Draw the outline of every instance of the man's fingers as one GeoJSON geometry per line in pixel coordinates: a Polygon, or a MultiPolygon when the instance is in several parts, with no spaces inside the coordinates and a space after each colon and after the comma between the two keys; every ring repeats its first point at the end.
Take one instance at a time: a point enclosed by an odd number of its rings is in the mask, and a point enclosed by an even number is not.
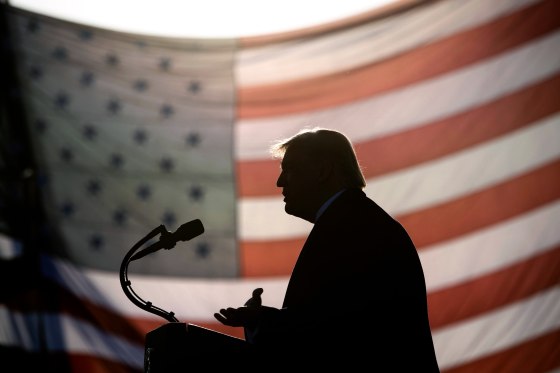
{"type": "Polygon", "coordinates": [[[220,309],[219,313],[215,313],[214,316],[216,319],[225,325],[230,326],[241,326],[242,324],[240,320],[239,319],[239,314],[236,310],[236,309],[229,307],[231,308],[224,309],[220,309]]]}
{"type": "Polygon", "coordinates": [[[227,318],[229,318],[233,317],[235,313],[235,309],[231,308],[226,308],[228,309],[220,309],[220,314],[227,318]]]}
{"type": "Polygon", "coordinates": [[[235,326],[225,317],[222,314],[218,313],[214,313],[214,317],[223,324],[229,326],[235,326]]]}
{"type": "Polygon", "coordinates": [[[222,322],[226,321],[226,319],[219,313],[214,313],[214,317],[218,320],[222,322]]]}

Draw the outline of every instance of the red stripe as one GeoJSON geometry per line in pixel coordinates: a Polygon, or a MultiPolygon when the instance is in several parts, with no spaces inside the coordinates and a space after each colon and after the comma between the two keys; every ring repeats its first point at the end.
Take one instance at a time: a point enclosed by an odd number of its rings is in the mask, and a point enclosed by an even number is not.
{"type": "Polygon", "coordinates": [[[284,276],[290,274],[297,259],[300,251],[305,241],[305,237],[291,240],[261,241],[241,241],[239,245],[240,259],[240,267],[243,277],[265,277],[284,276]]]}
{"type": "MultiPolygon", "coordinates": [[[[490,140],[520,128],[528,126],[560,110],[560,101],[557,93],[560,89],[560,73],[548,79],[468,111],[421,126],[421,127],[376,139],[354,144],[366,178],[371,178],[433,160],[490,140]]],[[[237,163],[238,190],[240,197],[279,195],[280,191],[276,186],[276,180],[279,174],[279,164],[277,160],[268,159],[259,161],[245,161],[237,163]]]]}
{"type": "Polygon", "coordinates": [[[399,55],[393,58],[356,69],[311,79],[259,86],[241,87],[238,92],[238,118],[248,118],[279,116],[326,108],[360,100],[437,76],[493,56],[526,43],[560,27],[560,3],[555,0],[549,0],[535,4],[483,25],[451,36],[444,39],[399,55]]]}
{"type": "Polygon", "coordinates": [[[428,300],[430,315],[430,323],[433,330],[458,321],[478,316],[484,313],[530,296],[554,286],[560,284],[560,246],[556,246],[554,249],[497,271],[458,285],[429,293],[428,300]]]}
{"type": "MultiPolygon", "coordinates": [[[[193,324],[220,332],[240,338],[244,338],[243,328],[235,328],[223,325],[217,321],[215,322],[202,322],[195,320],[179,320],[182,322],[193,324]]],[[[129,318],[128,321],[143,335],[160,327],[168,323],[164,319],[158,320],[145,318],[129,318]]]]}
{"type": "Polygon", "coordinates": [[[560,198],[560,159],[530,172],[478,192],[413,213],[398,217],[402,225],[407,229],[418,249],[447,240],[481,229],[535,209],[560,198]]]}
{"type": "Polygon", "coordinates": [[[443,369],[442,373],[532,373],[544,373],[556,368],[560,368],[560,329],[551,332],[502,351],[453,368],[443,369]]]}
{"type": "MultiPolygon", "coordinates": [[[[469,233],[517,216],[556,200],[560,197],[560,159],[532,171],[488,188],[445,203],[412,213],[396,217],[408,231],[419,250],[431,245],[469,233]]],[[[244,277],[258,277],[274,275],[289,275],[306,237],[291,240],[263,241],[245,241],[240,244],[243,274],[244,277]]]]}
{"type": "MultiPolygon", "coordinates": [[[[217,321],[215,322],[210,321],[202,322],[194,320],[180,320],[183,322],[196,325],[239,338],[244,339],[244,333],[243,328],[237,327],[232,327],[226,326],[222,324],[217,321]]],[[[142,319],[138,318],[130,321],[139,327],[143,332],[145,334],[158,328],[167,322],[155,322],[154,320],[142,319]]]]}

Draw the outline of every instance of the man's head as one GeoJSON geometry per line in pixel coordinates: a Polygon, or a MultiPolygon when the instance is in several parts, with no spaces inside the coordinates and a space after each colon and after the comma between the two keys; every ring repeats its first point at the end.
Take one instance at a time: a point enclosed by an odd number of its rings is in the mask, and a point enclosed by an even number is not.
{"type": "Polygon", "coordinates": [[[347,137],[342,133],[332,130],[317,127],[315,128],[302,130],[292,137],[279,141],[271,147],[271,154],[276,158],[281,160],[281,173],[277,181],[277,186],[283,188],[284,200],[286,204],[285,209],[287,213],[314,223],[316,213],[323,203],[335,193],[343,189],[354,188],[364,189],[366,183],[358,162],[353,146],[347,137]]]}

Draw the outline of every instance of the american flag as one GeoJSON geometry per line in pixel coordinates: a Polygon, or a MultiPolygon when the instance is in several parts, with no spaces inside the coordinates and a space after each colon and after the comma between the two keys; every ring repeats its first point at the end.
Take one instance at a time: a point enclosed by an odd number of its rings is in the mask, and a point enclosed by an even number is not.
{"type": "Polygon", "coordinates": [[[6,299],[0,306],[0,346],[43,357],[46,364],[63,361],[71,372],[142,372],[145,335],[168,321],[134,306],[123,293],[118,274],[122,260],[131,247],[161,223],[171,232],[185,222],[200,218],[206,230],[201,236],[133,262],[128,269],[133,288],[143,298],[175,314],[178,319],[242,338],[242,329],[223,327],[212,315],[223,306],[242,306],[254,288],[263,287],[263,304],[280,307],[291,270],[311,225],[284,212],[280,191],[275,185],[280,165],[267,154],[271,142],[294,134],[303,127],[320,126],[344,131],[354,143],[367,180],[366,193],[400,221],[409,232],[418,249],[426,277],[430,319],[438,361],[442,372],[550,372],[560,370],[560,3],[556,0],[442,0],[405,2],[333,23],[287,33],[244,38],[170,38],[110,31],[11,8],[8,14],[25,114],[25,125],[36,165],[35,174],[46,219],[41,231],[51,241],[29,248],[39,255],[40,280],[33,291],[6,299]]]}

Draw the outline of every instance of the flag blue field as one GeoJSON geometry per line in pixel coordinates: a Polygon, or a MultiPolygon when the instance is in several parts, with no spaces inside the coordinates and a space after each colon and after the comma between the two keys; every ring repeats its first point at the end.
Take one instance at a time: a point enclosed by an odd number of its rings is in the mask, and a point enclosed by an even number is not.
{"type": "MultiPolygon", "coordinates": [[[[9,15],[25,109],[26,127],[32,145],[41,197],[54,244],[33,249],[40,252],[41,291],[0,304],[0,345],[66,360],[71,372],[142,372],[145,335],[167,321],[132,305],[121,289],[118,272],[123,258],[133,245],[162,223],[171,232],[187,221],[201,219],[205,229],[204,234],[131,263],[128,274],[135,292],[155,305],[175,313],[176,318],[242,338],[242,330],[219,325],[212,314],[224,306],[242,306],[257,286],[263,288],[263,304],[280,307],[291,270],[311,225],[284,212],[281,190],[275,187],[280,165],[268,155],[269,145],[306,127],[320,126],[343,131],[354,143],[368,183],[365,192],[407,228],[418,249],[426,277],[430,317],[437,357],[442,373],[549,372],[560,368],[560,21],[560,2],[553,0],[442,0],[414,3],[392,12],[374,12],[333,24],[282,34],[230,39],[167,38],[98,29],[12,8],[9,15]]],[[[359,319],[339,321],[359,327],[359,319]]]]}

